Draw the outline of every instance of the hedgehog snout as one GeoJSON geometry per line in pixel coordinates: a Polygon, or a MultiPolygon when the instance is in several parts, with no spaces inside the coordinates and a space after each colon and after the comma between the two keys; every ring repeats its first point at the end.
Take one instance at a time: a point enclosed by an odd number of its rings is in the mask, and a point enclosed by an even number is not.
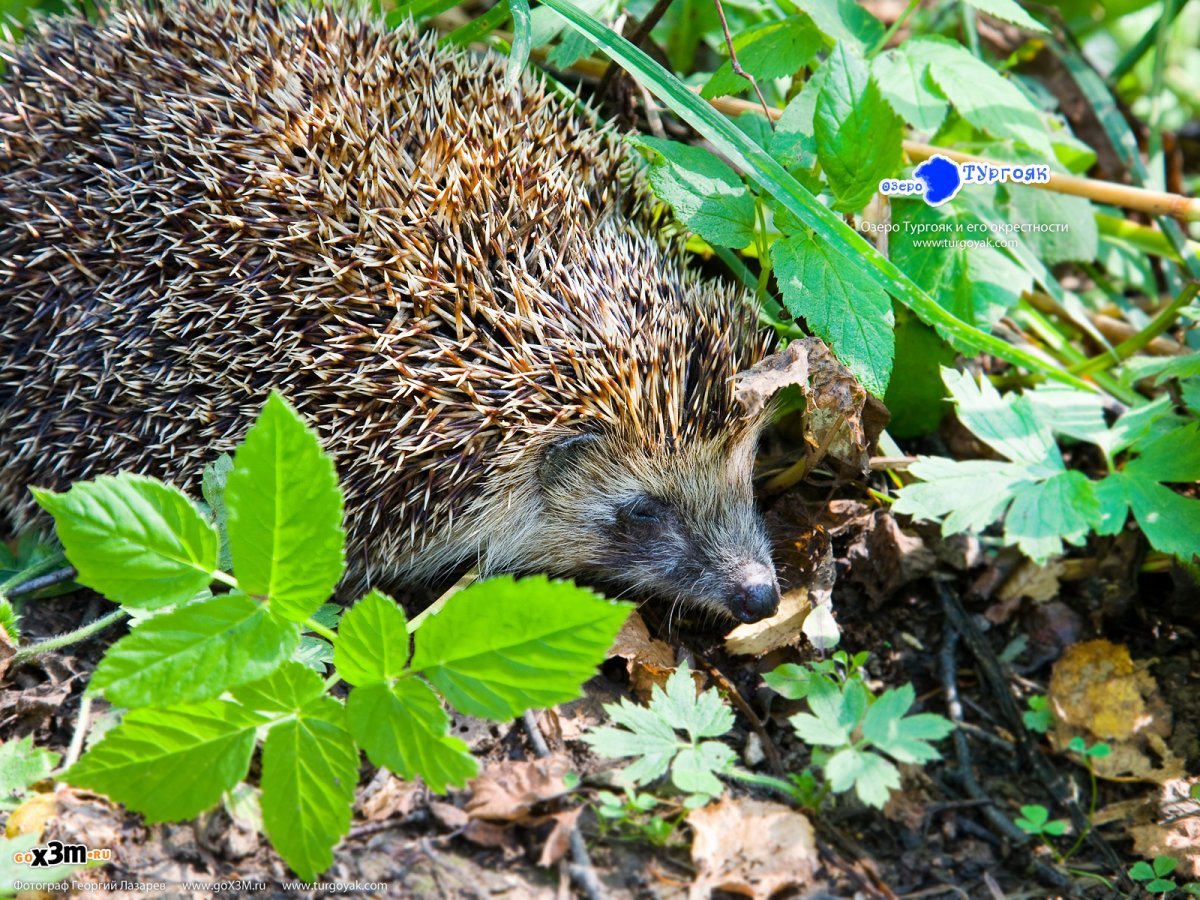
{"type": "Polygon", "coordinates": [[[780,591],[773,567],[756,562],[745,565],[739,572],[734,589],[725,604],[735,618],[744,623],[753,623],[770,617],[776,613],[780,600],[780,591]]]}

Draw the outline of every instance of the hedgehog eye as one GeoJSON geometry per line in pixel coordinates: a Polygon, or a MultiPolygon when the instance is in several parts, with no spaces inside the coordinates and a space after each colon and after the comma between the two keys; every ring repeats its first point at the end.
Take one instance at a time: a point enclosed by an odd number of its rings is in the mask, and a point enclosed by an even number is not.
{"type": "Polygon", "coordinates": [[[644,526],[660,524],[668,517],[670,510],[666,504],[649,496],[645,496],[637,499],[623,508],[621,512],[623,518],[628,522],[635,525],[644,526]]]}

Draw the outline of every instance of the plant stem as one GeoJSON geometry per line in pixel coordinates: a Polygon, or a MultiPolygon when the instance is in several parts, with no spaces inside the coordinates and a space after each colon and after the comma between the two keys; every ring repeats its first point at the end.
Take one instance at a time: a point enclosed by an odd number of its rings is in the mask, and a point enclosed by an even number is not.
{"type": "Polygon", "coordinates": [[[805,802],[799,791],[787,781],[768,775],[756,773],[734,767],[724,773],[742,782],[765,787],[777,793],[786,797],[797,804],[803,806],[805,802]]]}
{"type": "Polygon", "coordinates": [[[1176,321],[1181,310],[1190,304],[1200,290],[1200,282],[1194,281],[1188,283],[1176,298],[1159,312],[1146,327],[1129,339],[1119,344],[1109,353],[1104,353],[1071,366],[1071,372],[1082,375],[1097,373],[1105,370],[1136,354],[1171,327],[1176,321]]]}
{"type": "Polygon", "coordinates": [[[322,625],[310,616],[304,623],[305,628],[332,643],[336,640],[336,633],[330,629],[322,625]]]}
{"type": "Polygon", "coordinates": [[[36,577],[55,570],[67,561],[65,555],[62,551],[56,551],[49,556],[31,565],[0,583],[0,598],[6,597],[15,592],[14,589],[18,588],[36,577]]]}
{"type": "Polygon", "coordinates": [[[905,9],[886,31],[880,39],[870,49],[868,56],[873,56],[884,48],[888,42],[903,25],[911,14],[917,7],[922,0],[910,0],[905,9]]]}
{"type": "Polygon", "coordinates": [[[83,640],[115,623],[129,614],[122,608],[118,608],[77,629],[19,649],[11,658],[12,666],[20,665],[48,652],[53,652],[83,640]]]}

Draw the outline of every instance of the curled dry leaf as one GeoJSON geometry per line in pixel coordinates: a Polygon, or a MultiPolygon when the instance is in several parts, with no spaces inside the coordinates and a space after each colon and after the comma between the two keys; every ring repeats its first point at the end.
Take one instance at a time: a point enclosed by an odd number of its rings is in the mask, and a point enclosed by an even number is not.
{"type": "Polygon", "coordinates": [[[1072,738],[1081,735],[1089,745],[1103,740],[1111,746],[1111,755],[1091,760],[1099,777],[1161,781],[1179,775],[1181,763],[1167,749],[1163,740],[1171,731],[1171,716],[1152,676],[1132,660],[1126,647],[1102,639],[1069,646],[1052,671],[1047,697],[1055,718],[1054,741],[1059,748],[1065,748],[1072,738]],[[1152,751],[1162,761],[1157,767],[1146,751],[1152,751]]]}
{"type": "Polygon", "coordinates": [[[784,592],[781,597],[778,611],[774,616],[756,623],[739,625],[726,636],[724,649],[731,654],[740,655],[760,656],[777,649],[797,644],[803,635],[802,628],[813,607],[809,599],[809,589],[801,587],[784,592]]]}
{"type": "Polygon", "coordinates": [[[836,360],[829,348],[819,339],[811,337],[789,343],[787,347],[737,376],[736,396],[748,416],[753,417],[762,412],[781,389],[793,385],[799,386],[806,400],[805,439],[814,448],[865,476],[869,468],[869,454],[887,420],[886,410],[866,392],[846,367],[836,360]]]}
{"type": "Polygon", "coordinates": [[[698,873],[689,897],[704,898],[719,890],[754,898],[767,898],[786,887],[810,885],[819,862],[812,825],[805,816],[778,803],[748,799],[733,800],[724,798],[718,802],[691,812],[686,818],[695,833],[691,857],[698,873]]]}
{"type": "Polygon", "coordinates": [[[490,764],[481,775],[470,782],[472,795],[466,806],[466,812],[473,818],[509,821],[527,821],[533,806],[569,793],[564,778],[571,770],[571,763],[563,754],[554,754],[545,758],[533,760],[506,760],[490,764]]]}
{"type": "Polygon", "coordinates": [[[1150,860],[1160,856],[1168,856],[1178,861],[1177,874],[1184,879],[1200,879],[1200,802],[1189,797],[1192,787],[1200,782],[1200,777],[1170,779],[1162,785],[1157,818],[1164,824],[1155,823],[1133,826],[1130,830],[1136,852],[1150,860]]]}
{"type": "Polygon", "coordinates": [[[936,565],[936,557],[920,537],[902,530],[893,516],[885,510],[876,510],[868,521],[868,526],[856,534],[847,550],[847,558],[850,563],[848,578],[862,585],[873,600],[879,603],[891,597],[899,588],[927,575],[936,565]]]}
{"type": "Polygon", "coordinates": [[[545,817],[549,821],[553,821],[553,826],[547,838],[537,863],[542,866],[552,866],[565,856],[570,847],[570,836],[575,827],[582,810],[582,806],[545,817]]]}
{"type": "Polygon", "coordinates": [[[651,638],[644,621],[638,613],[634,612],[626,620],[618,634],[608,655],[625,659],[631,685],[638,696],[644,700],[650,698],[652,686],[656,684],[663,688],[675,665],[675,654],[673,649],[663,641],[651,638]]]}

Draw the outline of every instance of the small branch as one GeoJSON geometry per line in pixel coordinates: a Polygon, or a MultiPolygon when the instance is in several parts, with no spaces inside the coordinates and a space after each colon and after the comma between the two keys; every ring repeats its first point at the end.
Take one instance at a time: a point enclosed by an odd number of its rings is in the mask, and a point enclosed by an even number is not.
{"type": "Polygon", "coordinates": [[[764,755],[774,775],[782,779],[785,774],[780,756],[761,719],[741,694],[733,683],[717,668],[704,660],[700,660],[706,671],[728,695],[733,703],[748,721],[762,745],[764,755]]]}
{"type": "MultiPolygon", "coordinates": [[[[569,867],[570,874],[590,900],[603,900],[605,892],[597,877],[580,830],[576,825],[571,831],[569,838],[572,857],[572,863],[569,867]]],[[[523,723],[538,756],[544,758],[550,756],[550,750],[538,726],[532,710],[527,710],[522,717],[523,723]]]]}
{"type": "Polygon", "coordinates": [[[1112,352],[1101,354],[1078,365],[1072,367],[1072,371],[1082,374],[1088,374],[1107,369],[1136,354],[1165,332],[1175,323],[1181,310],[1193,301],[1200,290],[1200,282],[1192,281],[1187,284],[1177,297],[1161,310],[1148,325],[1132,337],[1113,348],[1112,352]]]}
{"type": "Polygon", "coordinates": [[[763,112],[773,129],[775,119],[772,115],[772,109],[767,103],[763,94],[755,78],[743,68],[737,58],[732,39],[721,0],[713,0],[719,16],[724,36],[729,53],[732,71],[750,82],[759,100],[763,112]]]}
{"type": "Polygon", "coordinates": [[[11,665],[15,666],[23,664],[43,654],[56,651],[85,639],[115,623],[128,615],[124,609],[119,608],[77,629],[19,649],[11,658],[11,665]]]}
{"type": "Polygon", "coordinates": [[[25,582],[52,570],[66,562],[65,554],[59,551],[46,558],[37,562],[0,583],[0,598],[14,596],[20,593],[26,593],[22,589],[25,582]]]}
{"type": "MultiPolygon", "coordinates": [[[[657,0],[656,4],[639,24],[630,36],[629,40],[634,46],[641,48],[642,44],[646,39],[665,13],[674,0],[657,0]]],[[[596,90],[597,103],[605,98],[616,76],[622,69],[614,62],[610,62],[601,78],[596,90]]]]}
{"type": "Polygon", "coordinates": [[[41,576],[32,578],[21,583],[16,587],[8,591],[6,595],[11,598],[33,593],[46,588],[70,581],[77,573],[73,567],[68,566],[41,576]]]}
{"type": "Polygon", "coordinates": [[[81,697],[79,710],[77,716],[75,727],[70,744],[61,766],[61,771],[65,772],[76,762],[81,754],[88,728],[92,702],[92,696],[85,691],[81,697]]]}

